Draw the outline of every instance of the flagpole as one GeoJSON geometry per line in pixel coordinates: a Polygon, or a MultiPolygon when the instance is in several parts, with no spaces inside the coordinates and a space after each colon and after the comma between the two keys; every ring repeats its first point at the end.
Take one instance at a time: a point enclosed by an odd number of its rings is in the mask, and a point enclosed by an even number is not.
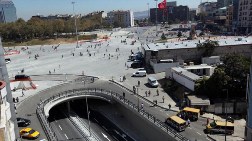
{"type": "Polygon", "coordinates": [[[157,33],[157,0],[155,0],[156,2],[156,22],[155,20],[156,28],[156,36],[158,36],[157,33]]]}

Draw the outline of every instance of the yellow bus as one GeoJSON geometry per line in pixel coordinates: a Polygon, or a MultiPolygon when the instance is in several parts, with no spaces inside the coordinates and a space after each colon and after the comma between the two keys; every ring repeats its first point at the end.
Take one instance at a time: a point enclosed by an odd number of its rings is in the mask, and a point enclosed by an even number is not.
{"type": "Polygon", "coordinates": [[[185,120],[189,119],[188,118],[192,121],[197,121],[199,117],[200,113],[200,109],[194,108],[186,107],[176,115],[178,116],[185,120]]]}
{"type": "Polygon", "coordinates": [[[168,117],[165,122],[169,125],[176,129],[176,130],[180,132],[185,130],[186,126],[186,121],[177,116],[170,116],[172,117],[168,117]]]}
{"type": "Polygon", "coordinates": [[[211,123],[210,122],[207,126],[206,124],[206,133],[214,134],[215,133],[226,134],[224,133],[231,135],[234,133],[234,127],[233,123],[229,122],[226,123],[225,121],[215,121],[211,123]]]}

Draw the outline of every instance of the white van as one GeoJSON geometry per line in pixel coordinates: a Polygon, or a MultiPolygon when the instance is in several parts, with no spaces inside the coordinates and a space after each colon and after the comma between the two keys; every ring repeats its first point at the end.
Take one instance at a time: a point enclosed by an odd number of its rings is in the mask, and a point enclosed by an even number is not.
{"type": "Polygon", "coordinates": [[[159,85],[159,84],[156,78],[152,77],[149,77],[148,80],[148,84],[152,86],[153,87],[158,87],[159,85]]]}
{"type": "Polygon", "coordinates": [[[140,70],[134,73],[133,74],[132,76],[135,77],[145,77],[146,75],[146,71],[142,70],[140,70]]]}

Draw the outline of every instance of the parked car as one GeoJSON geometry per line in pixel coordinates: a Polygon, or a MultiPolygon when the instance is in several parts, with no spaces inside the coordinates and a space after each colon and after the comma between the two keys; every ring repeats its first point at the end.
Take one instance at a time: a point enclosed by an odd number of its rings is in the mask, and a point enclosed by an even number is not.
{"type": "Polygon", "coordinates": [[[11,62],[11,59],[9,58],[5,58],[6,65],[7,64],[11,62]]]}
{"type": "Polygon", "coordinates": [[[141,71],[138,70],[137,72],[133,73],[133,75],[131,76],[138,77],[145,77],[146,75],[146,71],[144,70],[139,70],[141,71]]]}
{"type": "Polygon", "coordinates": [[[15,76],[15,80],[26,79],[30,79],[30,76],[22,74],[18,75],[15,76]]]}
{"type": "Polygon", "coordinates": [[[159,85],[159,84],[156,78],[152,77],[149,77],[148,80],[148,84],[153,87],[158,87],[159,85]]]}
{"type": "Polygon", "coordinates": [[[24,128],[20,130],[20,135],[22,138],[31,139],[37,139],[39,136],[41,134],[37,131],[31,128],[24,128]]]}
{"type": "Polygon", "coordinates": [[[142,61],[138,60],[137,60],[133,61],[133,63],[131,64],[131,68],[138,68],[143,67],[143,65],[142,61]]]}
{"type": "Polygon", "coordinates": [[[29,125],[30,125],[31,121],[28,119],[17,117],[17,121],[18,127],[25,127],[29,125]]]}

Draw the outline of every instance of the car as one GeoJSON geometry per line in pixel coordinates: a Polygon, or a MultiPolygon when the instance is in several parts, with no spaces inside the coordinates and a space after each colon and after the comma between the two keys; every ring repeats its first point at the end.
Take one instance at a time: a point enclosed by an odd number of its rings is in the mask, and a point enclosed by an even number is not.
{"type": "Polygon", "coordinates": [[[145,77],[146,75],[146,71],[138,71],[132,74],[134,75],[131,76],[136,77],[145,77]]]}
{"type": "Polygon", "coordinates": [[[20,136],[21,138],[32,139],[37,139],[39,137],[40,133],[37,131],[31,128],[24,128],[20,130],[20,136]]]}
{"type": "Polygon", "coordinates": [[[15,76],[15,80],[26,79],[30,79],[30,76],[22,74],[18,75],[15,76]]]}
{"type": "Polygon", "coordinates": [[[11,59],[9,58],[5,58],[6,65],[7,64],[11,62],[11,59]]]}
{"type": "Polygon", "coordinates": [[[28,119],[17,117],[17,121],[18,127],[25,127],[29,125],[30,125],[31,121],[28,119]]]}

